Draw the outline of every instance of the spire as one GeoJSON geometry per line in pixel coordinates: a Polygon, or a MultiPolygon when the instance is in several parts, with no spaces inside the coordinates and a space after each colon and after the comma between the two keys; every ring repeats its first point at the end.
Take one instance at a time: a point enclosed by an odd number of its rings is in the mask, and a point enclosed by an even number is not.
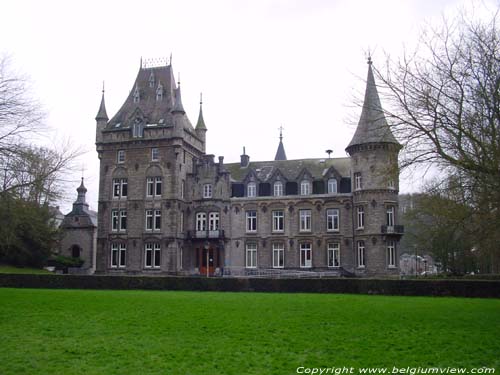
{"type": "Polygon", "coordinates": [[[109,119],[107,115],[105,104],[105,100],[104,95],[105,92],[104,87],[104,83],[103,81],[102,97],[98,113],[96,116],[95,120],[103,120],[108,121],[109,119]]]}
{"type": "Polygon", "coordinates": [[[400,145],[392,133],[384,115],[377,89],[372,68],[372,61],[370,55],[367,62],[368,64],[368,71],[365,94],[361,115],[354,135],[346,149],[347,153],[352,147],[363,144],[374,143],[390,143],[400,145]]]}
{"type": "Polygon", "coordinates": [[[202,107],[203,102],[202,101],[202,93],[200,93],[200,107],[198,120],[196,125],[195,130],[207,130],[204,120],[203,116],[202,107]]]}
{"type": "Polygon", "coordinates": [[[274,160],[287,160],[286,154],[284,148],[284,146],[282,142],[283,137],[282,134],[283,127],[281,125],[279,129],[280,131],[280,137],[279,135],[280,140],[278,148],[274,160]]]}
{"type": "Polygon", "coordinates": [[[172,110],[172,113],[178,113],[185,114],[185,111],[182,104],[181,93],[180,83],[180,79],[179,78],[178,84],[178,88],[175,89],[175,101],[174,106],[172,110]]]}
{"type": "Polygon", "coordinates": [[[86,202],[86,198],[85,198],[87,190],[85,186],[84,185],[84,177],[82,177],[81,180],[81,184],[77,189],[78,197],[77,195],[77,200],[75,203],[85,204],[86,202]]]}

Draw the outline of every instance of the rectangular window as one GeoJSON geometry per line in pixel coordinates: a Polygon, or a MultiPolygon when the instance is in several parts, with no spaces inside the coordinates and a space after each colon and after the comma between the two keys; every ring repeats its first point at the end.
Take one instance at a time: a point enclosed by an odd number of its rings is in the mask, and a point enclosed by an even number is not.
{"type": "Polygon", "coordinates": [[[361,190],[362,188],[362,178],[361,173],[354,173],[354,190],[361,190]]]}
{"type": "Polygon", "coordinates": [[[396,266],[396,259],[395,242],[393,241],[389,241],[387,244],[387,257],[388,267],[391,268],[395,268],[396,266]]]}
{"type": "Polygon", "coordinates": [[[179,231],[182,232],[184,231],[184,212],[180,212],[179,223],[179,231]]]}
{"type": "Polygon", "coordinates": [[[360,229],[364,228],[364,207],[362,206],[358,206],[357,209],[357,228],[360,229]]]}
{"type": "Polygon", "coordinates": [[[284,244],[282,243],[273,243],[272,248],[272,260],[273,268],[284,268],[284,244]]]}
{"type": "Polygon", "coordinates": [[[282,182],[278,181],[274,183],[274,196],[282,196],[283,194],[283,186],[282,182]]]}
{"type": "Polygon", "coordinates": [[[394,206],[388,206],[386,210],[386,220],[387,226],[393,227],[394,225],[394,210],[395,212],[394,206]]]}
{"type": "Polygon", "coordinates": [[[273,226],[272,227],[273,232],[283,232],[284,230],[284,211],[279,210],[281,211],[272,211],[273,226]]]}
{"type": "Polygon", "coordinates": [[[311,185],[310,181],[302,181],[300,187],[300,195],[307,195],[311,194],[311,185]]]}
{"type": "Polygon", "coordinates": [[[182,180],[181,183],[181,199],[184,199],[185,197],[185,180],[182,180]]]}
{"type": "Polygon", "coordinates": [[[217,212],[213,212],[209,213],[209,230],[211,231],[215,231],[219,230],[219,213],[217,212]]]}
{"type": "Polygon", "coordinates": [[[357,244],[357,264],[359,268],[364,268],[365,266],[365,246],[364,241],[358,241],[357,244]]]}
{"type": "Polygon", "coordinates": [[[207,199],[212,197],[212,185],[210,184],[204,184],[203,189],[203,198],[207,199]]]}
{"type": "Polygon", "coordinates": [[[112,227],[112,231],[118,231],[119,225],[119,210],[112,210],[111,213],[111,219],[112,227]]]}
{"type": "Polygon", "coordinates": [[[255,211],[246,211],[246,231],[249,232],[255,232],[257,229],[257,212],[255,211]]]}
{"type": "Polygon", "coordinates": [[[149,231],[153,230],[153,210],[146,210],[146,223],[145,227],[147,231],[149,231]]]}
{"type": "Polygon", "coordinates": [[[300,223],[299,230],[302,232],[307,231],[311,231],[311,210],[299,210],[299,215],[300,223]]]}
{"type": "Polygon", "coordinates": [[[388,184],[387,184],[389,189],[394,190],[395,188],[395,183],[394,179],[390,179],[388,180],[388,184]]]}
{"type": "Polygon", "coordinates": [[[256,184],[252,182],[253,183],[248,183],[247,188],[247,196],[250,197],[255,197],[256,195],[256,184]]]}
{"type": "Polygon", "coordinates": [[[326,214],[327,212],[327,231],[339,231],[339,210],[337,209],[327,209],[326,214]]]}
{"type": "Polygon", "coordinates": [[[145,268],[160,268],[161,264],[161,248],[159,243],[146,243],[145,248],[145,268]]]}
{"type": "Polygon", "coordinates": [[[153,230],[161,230],[161,210],[154,210],[154,223],[153,230]]]}
{"type": "Polygon", "coordinates": [[[300,246],[300,267],[303,268],[311,268],[312,266],[312,247],[310,243],[301,243],[300,246]]]}
{"type": "Polygon", "coordinates": [[[206,228],[207,220],[206,213],[202,212],[196,214],[196,231],[206,231],[207,227],[206,228]]]}
{"type": "Polygon", "coordinates": [[[127,229],[127,211],[125,210],[120,210],[119,230],[122,231],[126,231],[127,229]]]}
{"type": "Polygon", "coordinates": [[[328,261],[328,267],[340,267],[340,244],[338,243],[328,243],[327,253],[328,261]]]}
{"type": "Polygon", "coordinates": [[[247,244],[246,245],[246,268],[256,268],[257,266],[257,244],[253,243],[249,243],[247,244]]]}
{"type": "Polygon", "coordinates": [[[151,161],[158,161],[159,159],[159,149],[157,148],[152,148],[151,151],[151,161]]]}
{"type": "Polygon", "coordinates": [[[112,243],[111,246],[111,260],[110,264],[111,268],[124,268],[126,265],[126,246],[127,245],[123,244],[112,243]]]}
{"type": "Polygon", "coordinates": [[[125,151],[123,150],[118,150],[117,153],[117,163],[124,163],[125,161],[125,151]]]}
{"type": "Polygon", "coordinates": [[[328,193],[331,194],[336,194],[337,192],[337,180],[335,179],[329,179],[328,182],[328,193]]]}
{"type": "Polygon", "coordinates": [[[126,198],[128,193],[128,183],[127,179],[121,178],[115,178],[117,179],[113,179],[113,198],[126,198]]]}
{"type": "Polygon", "coordinates": [[[161,196],[162,192],[162,177],[147,177],[146,185],[146,193],[147,197],[150,197],[161,196]]]}

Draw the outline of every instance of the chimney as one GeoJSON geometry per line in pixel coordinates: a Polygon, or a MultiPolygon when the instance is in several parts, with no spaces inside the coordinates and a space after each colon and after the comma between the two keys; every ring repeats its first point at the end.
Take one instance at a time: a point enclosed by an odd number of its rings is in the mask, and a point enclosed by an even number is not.
{"type": "Polygon", "coordinates": [[[243,147],[243,153],[240,157],[240,166],[243,168],[248,167],[250,158],[247,154],[246,156],[245,147],[243,147]]]}

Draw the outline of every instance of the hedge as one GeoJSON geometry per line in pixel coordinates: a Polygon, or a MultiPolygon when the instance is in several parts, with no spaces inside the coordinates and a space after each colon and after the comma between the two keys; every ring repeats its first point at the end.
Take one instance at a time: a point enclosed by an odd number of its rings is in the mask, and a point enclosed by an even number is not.
{"type": "Polygon", "coordinates": [[[86,275],[0,274],[0,287],[31,288],[127,290],[133,289],[146,290],[163,290],[248,292],[329,293],[368,294],[381,295],[424,296],[445,296],[491,298],[500,298],[500,280],[407,280],[385,279],[274,279],[248,278],[217,278],[183,277],[118,276],[86,275]]]}

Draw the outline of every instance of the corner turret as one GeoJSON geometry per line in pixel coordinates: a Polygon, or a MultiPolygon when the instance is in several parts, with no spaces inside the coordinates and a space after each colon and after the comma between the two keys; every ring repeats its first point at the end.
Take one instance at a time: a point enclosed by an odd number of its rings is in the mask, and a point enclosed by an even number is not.
{"type": "Polygon", "coordinates": [[[206,136],[207,128],[204,121],[203,115],[202,104],[203,104],[202,99],[202,95],[200,92],[200,107],[198,120],[195,129],[197,136],[202,140],[203,144],[203,152],[205,152],[206,148],[206,136]]]}
{"type": "Polygon", "coordinates": [[[105,92],[104,88],[104,84],[103,83],[102,96],[100,106],[97,114],[95,118],[96,122],[96,143],[98,143],[102,141],[102,131],[106,126],[109,119],[107,115],[105,104],[104,92],[105,92]]]}
{"type": "Polygon", "coordinates": [[[274,160],[287,160],[286,154],[284,148],[282,140],[283,138],[282,133],[283,127],[280,127],[280,137],[279,135],[280,140],[278,148],[274,160]]]}

